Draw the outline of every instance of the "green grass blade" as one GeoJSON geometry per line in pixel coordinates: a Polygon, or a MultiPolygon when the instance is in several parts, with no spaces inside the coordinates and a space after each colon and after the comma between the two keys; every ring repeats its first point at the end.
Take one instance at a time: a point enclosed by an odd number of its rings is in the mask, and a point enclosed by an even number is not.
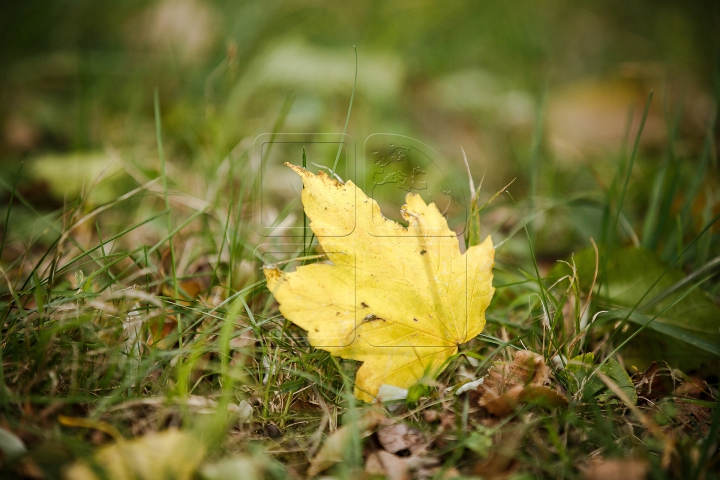
{"type": "Polygon", "coordinates": [[[338,147],[338,151],[331,170],[331,177],[335,177],[335,173],[341,153],[348,127],[354,100],[354,97],[357,85],[358,69],[358,57],[357,50],[356,46],[353,46],[354,51],[355,55],[355,71],[353,87],[352,91],[345,123],[342,136],[340,140],[340,144],[338,147]]]}
{"type": "Polygon", "coordinates": [[[648,115],[651,102],[654,93],[651,91],[646,102],[641,122],[636,136],[634,145],[622,190],[619,199],[614,220],[611,226],[610,234],[608,238],[606,254],[598,283],[598,290],[601,290],[604,276],[607,269],[607,261],[611,253],[617,228],[629,183],[633,169],[634,163],[639,149],[640,141],[648,115]]]}

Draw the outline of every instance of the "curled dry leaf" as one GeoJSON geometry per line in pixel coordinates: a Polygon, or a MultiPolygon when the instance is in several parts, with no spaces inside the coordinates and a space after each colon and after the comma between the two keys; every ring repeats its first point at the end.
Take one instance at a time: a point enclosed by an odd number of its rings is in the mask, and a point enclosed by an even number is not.
{"type": "Polygon", "coordinates": [[[391,420],[386,420],[383,427],[376,432],[377,441],[384,450],[375,451],[366,458],[366,474],[381,474],[390,479],[402,479],[411,478],[426,479],[435,477],[438,472],[439,458],[428,455],[426,439],[424,435],[420,430],[401,423],[394,423],[388,424],[391,420]]]}
{"type": "Polygon", "coordinates": [[[332,265],[323,262],[300,266],[292,273],[283,272],[273,265],[264,268],[268,288],[273,294],[284,317],[307,331],[310,344],[340,357],[364,362],[357,372],[355,395],[360,400],[372,402],[383,384],[406,389],[428,375],[436,375],[450,357],[458,352],[458,346],[477,336],[484,328],[486,310],[493,295],[492,280],[494,249],[490,237],[461,254],[457,237],[434,203],[426,204],[420,195],[409,193],[401,212],[408,224],[407,228],[384,217],[378,204],[350,181],[342,184],[323,172],[316,175],[302,168],[288,164],[303,180],[302,202],[311,228],[332,265]]]}
{"type": "Polygon", "coordinates": [[[410,467],[406,458],[400,457],[386,451],[381,450],[371,453],[366,459],[365,472],[370,475],[384,475],[391,480],[405,480],[410,478],[410,467]]]}
{"type": "Polygon", "coordinates": [[[421,447],[424,440],[424,436],[420,430],[413,428],[401,423],[398,423],[378,429],[377,436],[379,442],[386,451],[394,454],[403,450],[408,450],[413,453],[421,447]]]}
{"type": "MultiPolygon", "coordinates": [[[[703,436],[709,431],[712,420],[712,409],[708,407],[693,402],[693,399],[702,399],[706,394],[707,387],[701,380],[694,378],[690,378],[674,390],[673,395],[673,403],[676,409],[676,419],[684,431],[689,432],[698,432],[703,436]]],[[[713,398],[708,396],[709,399],[713,398]]]]}
{"type": "Polygon", "coordinates": [[[666,393],[661,377],[659,374],[662,368],[657,362],[653,361],[649,367],[644,371],[634,383],[634,386],[638,394],[646,399],[655,399],[663,397],[666,393]]]}
{"type": "Polygon", "coordinates": [[[673,396],[700,399],[705,395],[710,401],[712,398],[709,394],[709,390],[706,383],[698,378],[691,377],[684,382],[673,391],[673,396]]]}
{"type": "Polygon", "coordinates": [[[531,402],[548,407],[556,407],[566,405],[568,400],[551,387],[551,372],[545,363],[542,356],[527,350],[520,350],[515,352],[515,357],[513,363],[501,362],[495,362],[484,378],[484,382],[477,387],[477,391],[480,395],[478,404],[492,414],[498,417],[503,417],[512,413],[518,403],[531,402]]]}
{"type": "Polygon", "coordinates": [[[686,432],[698,432],[702,435],[706,435],[710,429],[712,418],[712,409],[699,405],[697,405],[683,401],[675,400],[674,403],[677,409],[676,418],[678,422],[686,432]]]}

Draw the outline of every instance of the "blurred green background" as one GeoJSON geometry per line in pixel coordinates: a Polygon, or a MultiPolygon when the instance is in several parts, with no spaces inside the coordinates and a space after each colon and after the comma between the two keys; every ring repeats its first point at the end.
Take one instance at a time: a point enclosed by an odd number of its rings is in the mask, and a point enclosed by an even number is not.
{"type": "MultiPolygon", "coordinates": [[[[273,130],[285,107],[290,109],[279,131],[337,133],[343,130],[355,72],[354,44],[358,53],[358,85],[348,131],[355,140],[361,162],[364,138],[378,132],[407,135],[428,144],[462,173],[462,146],[477,178],[485,171],[487,196],[517,176],[513,189],[516,198],[525,198],[529,191],[565,194],[610,183],[627,134],[634,136],[649,90],[656,91],[643,138],[638,193],[641,210],[655,161],[665,150],[671,125],[678,125],[673,140],[680,156],[696,157],[714,117],[720,24],[720,5],[713,1],[674,2],[666,1],[524,1],[256,2],[179,0],[102,2],[91,0],[50,0],[42,2],[3,2],[0,25],[0,170],[6,187],[14,183],[22,159],[18,189],[39,211],[61,207],[105,168],[105,188],[95,189],[96,202],[108,201],[138,185],[140,173],[151,179],[159,170],[152,97],[158,88],[171,181],[180,184],[183,176],[212,176],[220,163],[237,145],[273,130]],[[130,162],[139,172],[113,171],[112,157],[130,162]],[[530,170],[539,168],[533,181],[530,170]]],[[[6,203],[11,193],[4,187],[1,200],[6,203]]]]}
{"type": "MultiPolygon", "coordinates": [[[[271,446],[278,458],[308,461],[297,445],[317,445],[330,413],[316,431],[316,403],[344,405],[340,371],[352,372],[306,344],[303,336],[276,312],[260,266],[299,257],[312,242],[298,201],[299,181],[281,162],[301,163],[304,146],[310,163],[332,164],[337,144],[311,144],[312,132],[336,139],[344,130],[357,66],[357,86],[347,132],[355,142],[339,162],[337,172],[376,193],[378,176],[369,169],[353,178],[352,159],[369,167],[374,154],[422,141],[430,153],[423,177],[390,169],[406,186],[464,193],[446,205],[450,228],[463,232],[470,203],[463,148],[476,184],[485,174],[479,205],[515,178],[508,195],[500,195],[481,215],[481,232],[495,241],[494,298],[484,334],[542,352],[549,363],[572,351],[619,358],[628,369],[664,360],[688,373],[707,371],[710,384],[718,383],[720,222],[704,230],[720,212],[717,111],[720,88],[720,2],[716,0],[535,0],[247,1],[225,0],[21,0],[0,2],[0,305],[3,316],[0,383],[18,407],[0,426],[28,433],[30,448],[61,437],[84,455],[105,437],[55,422],[58,413],[98,420],[133,434],[183,422],[191,415],[181,398],[259,398],[252,421],[276,422],[295,443],[271,446]],[[276,131],[306,141],[275,146],[263,180],[251,158],[256,137],[276,131]],[[178,400],[177,413],[145,404],[114,409],[121,401],[160,396],[178,400]],[[650,90],[654,93],[634,164],[629,160],[650,90]],[[664,315],[616,356],[610,350],[660,314],[664,315]],[[166,163],[161,163],[157,140],[154,98],[157,91],[166,163]],[[276,228],[302,245],[266,234],[276,228]],[[565,283],[576,260],[579,272],[571,287],[565,283]],[[590,238],[600,246],[599,276],[590,238]]],[[[504,450],[496,458],[511,467],[538,458],[534,472],[575,478],[574,464],[623,452],[659,459],[625,417],[585,400],[558,418],[535,416],[531,447],[512,462],[504,450]]],[[[479,373],[502,348],[484,340],[468,345],[485,359],[466,371],[462,355],[442,382],[449,384],[479,373]]],[[[387,217],[397,219],[404,193],[388,182],[380,202],[387,217]]],[[[490,442],[486,428],[438,447],[453,465],[479,431],[490,442]]],[[[677,468],[695,465],[701,444],[682,440],[677,449],[688,452],[677,468]]],[[[56,457],[36,448],[38,463],[56,471],[72,457],[56,457]]],[[[224,434],[224,402],[208,428],[224,434]]],[[[511,424],[501,443],[518,445],[520,432],[511,424]]],[[[238,451],[247,437],[227,435],[228,451],[238,451]]],[[[279,440],[261,425],[262,442],[279,440]]],[[[467,423],[469,397],[464,397],[463,424],[467,423]]]]}

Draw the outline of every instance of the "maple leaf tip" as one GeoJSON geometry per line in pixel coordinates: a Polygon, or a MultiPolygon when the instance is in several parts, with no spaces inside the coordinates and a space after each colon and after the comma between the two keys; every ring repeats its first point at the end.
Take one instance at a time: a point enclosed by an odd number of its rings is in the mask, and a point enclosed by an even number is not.
{"type": "Polygon", "coordinates": [[[272,292],[273,292],[283,273],[274,265],[271,265],[263,267],[263,271],[265,275],[267,288],[272,292]]]}
{"type": "Polygon", "coordinates": [[[284,165],[290,168],[300,175],[303,175],[309,173],[305,168],[297,165],[295,165],[289,162],[285,162],[284,165]]]}
{"type": "MultiPolygon", "coordinates": [[[[311,180],[314,178],[319,178],[323,180],[327,180],[331,181],[334,185],[339,187],[345,185],[324,171],[320,170],[317,175],[303,167],[289,163],[288,161],[283,164],[289,167],[299,175],[302,179],[305,186],[307,186],[306,179],[311,180]]],[[[352,185],[352,182],[348,180],[345,184],[349,184],[352,185]]]]}

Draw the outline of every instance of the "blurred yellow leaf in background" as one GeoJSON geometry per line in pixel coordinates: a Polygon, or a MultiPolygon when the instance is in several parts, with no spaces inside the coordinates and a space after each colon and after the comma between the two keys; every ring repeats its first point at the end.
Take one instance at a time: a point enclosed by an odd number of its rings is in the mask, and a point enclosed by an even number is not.
{"type": "Polygon", "coordinates": [[[178,480],[191,479],[203,460],[206,450],[202,442],[188,433],[175,429],[169,429],[159,433],[152,433],[133,440],[121,440],[98,450],[89,460],[77,462],[66,471],[65,478],[69,480],[96,480],[100,479],[117,480],[155,479],[171,478],[178,480]]]}

